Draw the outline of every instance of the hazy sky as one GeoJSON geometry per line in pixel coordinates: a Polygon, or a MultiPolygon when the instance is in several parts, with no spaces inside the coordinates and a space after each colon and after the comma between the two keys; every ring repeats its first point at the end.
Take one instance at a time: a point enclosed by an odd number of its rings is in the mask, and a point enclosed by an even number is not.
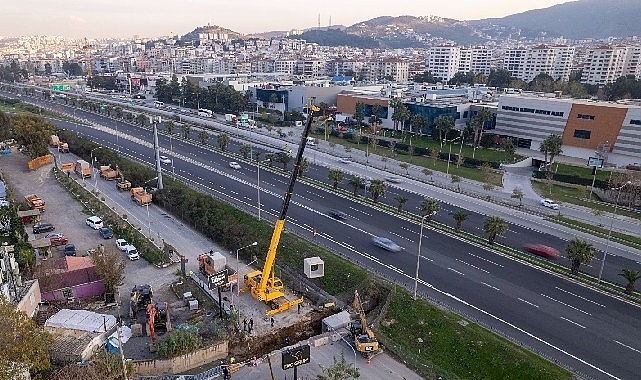
{"type": "Polygon", "coordinates": [[[422,16],[432,15],[463,20],[499,17],[532,9],[545,8],[568,0],[339,0],[303,1],[299,0],[73,0],[0,0],[0,36],[51,35],[75,38],[124,37],[156,37],[191,32],[196,26],[218,25],[243,34],[280,30],[302,29],[317,26],[320,18],[321,26],[332,25],[343,25],[347,26],[379,16],[399,16],[403,15],[422,16]]]}

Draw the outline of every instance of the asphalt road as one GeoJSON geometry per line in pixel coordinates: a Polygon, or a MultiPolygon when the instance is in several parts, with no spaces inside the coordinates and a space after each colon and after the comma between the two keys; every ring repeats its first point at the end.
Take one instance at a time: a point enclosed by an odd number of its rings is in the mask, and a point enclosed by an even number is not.
{"type": "MultiPolygon", "coordinates": [[[[636,319],[637,308],[582,287],[452,238],[426,230],[421,268],[421,294],[444,304],[470,318],[480,322],[566,366],[594,378],[635,378],[641,371],[638,342],[640,322],[636,319]]],[[[308,234],[316,225],[321,227],[317,241],[384,276],[411,287],[417,255],[411,247],[417,240],[418,226],[299,183],[296,188],[287,228],[308,234]],[[396,255],[372,247],[370,240],[372,234],[394,235],[407,250],[396,255]],[[325,214],[327,206],[350,210],[351,219],[343,223],[329,219],[325,214]]],[[[226,166],[230,158],[217,156],[201,148],[171,142],[176,175],[198,182],[218,196],[247,209],[255,208],[254,174],[249,168],[236,171],[226,166]]],[[[278,210],[287,178],[261,170],[261,201],[264,215],[278,210]]],[[[139,141],[119,137],[115,142],[113,131],[98,132],[85,126],[83,133],[91,133],[94,139],[105,144],[119,144],[120,152],[151,163],[152,147],[141,148],[139,141]]],[[[524,241],[528,227],[521,233],[515,233],[514,239],[524,241]]],[[[138,131],[137,137],[149,134],[138,131]]]]}

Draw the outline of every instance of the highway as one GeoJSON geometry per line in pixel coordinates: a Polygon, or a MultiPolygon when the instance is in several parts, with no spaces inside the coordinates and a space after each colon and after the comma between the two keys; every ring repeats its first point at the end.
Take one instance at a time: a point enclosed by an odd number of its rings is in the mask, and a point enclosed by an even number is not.
{"type": "MultiPolygon", "coordinates": [[[[592,378],[633,379],[641,372],[641,323],[637,317],[639,311],[636,307],[551,275],[451,237],[426,229],[424,233],[420,279],[420,294],[490,328],[578,373],[592,378]]],[[[419,225],[298,182],[286,226],[288,230],[310,237],[313,228],[320,232],[314,241],[384,277],[413,288],[419,225]],[[369,240],[376,235],[389,236],[407,249],[398,253],[390,253],[374,247],[369,240]],[[330,207],[346,211],[351,216],[344,221],[334,220],[325,214],[330,207]]],[[[173,171],[177,177],[205,189],[212,194],[250,212],[257,213],[256,167],[234,157],[243,167],[235,171],[227,165],[232,158],[215,153],[205,147],[191,145],[178,139],[171,139],[171,154],[175,168],[166,167],[168,174],[173,171]]],[[[128,156],[151,165],[153,153],[149,131],[77,110],[78,115],[96,123],[92,128],[64,122],[60,124],[128,156]]],[[[260,177],[262,216],[273,220],[280,207],[287,177],[261,168],[260,177]]],[[[564,240],[538,231],[524,225],[510,224],[510,230],[500,242],[517,248],[526,242],[542,242],[564,250],[564,240]]],[[[610,256],[606,262],[606,277],[613,280],[620,269],[636,263],[623,256],[610,256]]],[[[405,209],[414,210],[421,198],[414,191],[401,192],[404,185],[390,189],[387,200],[401,193],[410,198],[405,209]]],[[[435,219],[452,225],[453,219],[448,213],[458,209],[455,201],[444,205],[435,219]]],[[[484,215],[471,213],[463,228],[478,233],[484,215]]],[[[327,182],[327,168],[313,166],[307,175],[327,182]]],[[[160,143],[164,150],[170,146],[168,137],[162,135],[160,143]]],[[[596,260],[588,271],[594,273],[599,265],[596,260]]],[[[326,159],[317,152],[315,159],[326,159]]]]}

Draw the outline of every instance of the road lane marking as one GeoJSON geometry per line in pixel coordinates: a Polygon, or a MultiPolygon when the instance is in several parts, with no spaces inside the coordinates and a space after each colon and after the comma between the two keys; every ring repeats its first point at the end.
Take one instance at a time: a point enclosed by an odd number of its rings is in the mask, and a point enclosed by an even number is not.
{"type": "Polygon", "coordinates": [[[447,268],[447,269],[454,272],[460,274],[458,275],[464,276],[464,274],[463,273],[456,270],[450,267],[447,268]]]}
{"type": "Polygon", "coordinates": [[[493,289],[497,291],[500,291],[500,289],[496,287],[486,283],[485,282],[481,282],[481,284],[482,284],[493,289]]]}
{"type": "Polygon", "coordinates": [[[394,235],[402,239],[404,239],[408,241],[413,242],[414,240],[403,236],[394,232],[391,232],[390,230],[390,234],[394,235]]]}
{"type": "Polygon", "coordinates": [[[488,259],[475,254],[471,253],[468,252],[468,255],[475,257],[479,259],[487,262],[500,267],[505,267],[501,264],[499,264],[492,261],[488,259]]]}
{"type": "Polygon", "coordinates": [[[372,215],[366,212],[350,206],[349,209],[351,209],[357,212],[359,212],[368,216],[372,216],[372,215]]]}
{"type": "Polygon", "coordinates": [[[521,298],[516,298],[520,301],[534,307],[539,308],[539,306],[523,299],[521,298]]]}
{"type": "Polygon", "coordinates": [[[582,296],[578,295],[566,290],[562,289],[558,287],[554,287],[557,289],[561,291],[574,296],[581,299],[599,306],[605,308],[606,306],[589,299],[582,296]]]}
{"type": "Polygon", "coordinates": [[[641,353],[641,351],[625,344],[618,341],[619,340],[614,340],[614,342],[620,345],[629,349],[638,353],[641,353]]]}
{"type": "Polygon", "coordinates": [[[562,316],[560,318],[564,320],[581,328],[585,329],[586,327],[578,323],[566,318],[562,316]]]}
{"type": "Polygon", "coordinates": [[[588,312],[582,310],[578,308],[563,302],[559,300],[554,299],[554,298],[541,293],[541,296],[545,297],[556,302],[573,309],[575,310],[591,316],[592,314],[588,312]]]}
{"type": "Polygon", "coordinates": [[[490,272],[488,271],[471,264],[457,258],[455,260],[471,267],[486,273],[489,274],[490,272]]]}

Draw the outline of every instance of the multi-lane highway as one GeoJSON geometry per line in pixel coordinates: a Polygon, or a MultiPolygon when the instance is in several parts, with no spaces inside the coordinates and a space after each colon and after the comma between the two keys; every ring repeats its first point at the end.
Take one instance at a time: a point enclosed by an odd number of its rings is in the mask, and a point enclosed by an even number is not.
{"type": "MultiPolygon", "coordinates": [[[[419,290],[421,294],[489,327],[587,377],[633,379],[641,372],[641,334],[638,308],[581,286],[459,240],[427,229],[424,233],[419,290]]],[[[314,228],[319,233],[316,242],[387,278],[412,288],[417,257],[419,225],[299,182],[288,214],[287,229],[309,236],[314,228]],[[389,253],[371,245],[371,237],[376,235],[390,236],[406,249],[402,252],[389,253]],[[350,216],[340,222],[326,215],[329,208],[341,209],[350,216]]],[[[227,166],[231,158],[174,138],[170,145],[174,167],[165,166],[167,172],[209,191],[214,195],[251,212],[257,212],[257,168],[234,157],[243,167],[238,171],[227,166]]],[[[101,144],[132,158],[152,165],[151,133],[133,126],[77,110],[77,115],[95,122],[92,127],[61,123],[64,127],[73,129],[101,144]]],[[[281,174],[260,168],[261,216],[273,219],[279,210],[287,178],[281,174]]],[[[543,242],[563,250],[565,242],[552,235],[539,232],[525,224],[510,224],[510,230],[500,242],[516,247],[528,242],[543,242]]],[[[606,263],[606,276],[613,279],[621,268],[637,264],[625,257],[611,256],[606,263]]],[[[389,188],[395,195],[387,195],[388,200],[399,194],[409,197],[406,209],[415,209],[422,198],[417,191],[404,191],[398,188],[389,188]]],[[[466,230],[480,234],[483,215],[470,212],[470,218],[463,224],[466,230]]],[[[448,213],[457,210],[459,203],[442,204],[442,210],[434,219],[450,224],[454,221],[448,213]]],[[[313,166],[307,175],[327,181],[327,168],[313,166]]],[[[162,136],[160,142],[164,150],[169,148],[169,138],[162,136]]],[[[317,160],[332,159],[318,154],[317,160]]],[[[594,273],[598,264],[587,270],[594,273]]],[[[423,191],[423,195],[431,196],[430,191],[423,191]]]]}

